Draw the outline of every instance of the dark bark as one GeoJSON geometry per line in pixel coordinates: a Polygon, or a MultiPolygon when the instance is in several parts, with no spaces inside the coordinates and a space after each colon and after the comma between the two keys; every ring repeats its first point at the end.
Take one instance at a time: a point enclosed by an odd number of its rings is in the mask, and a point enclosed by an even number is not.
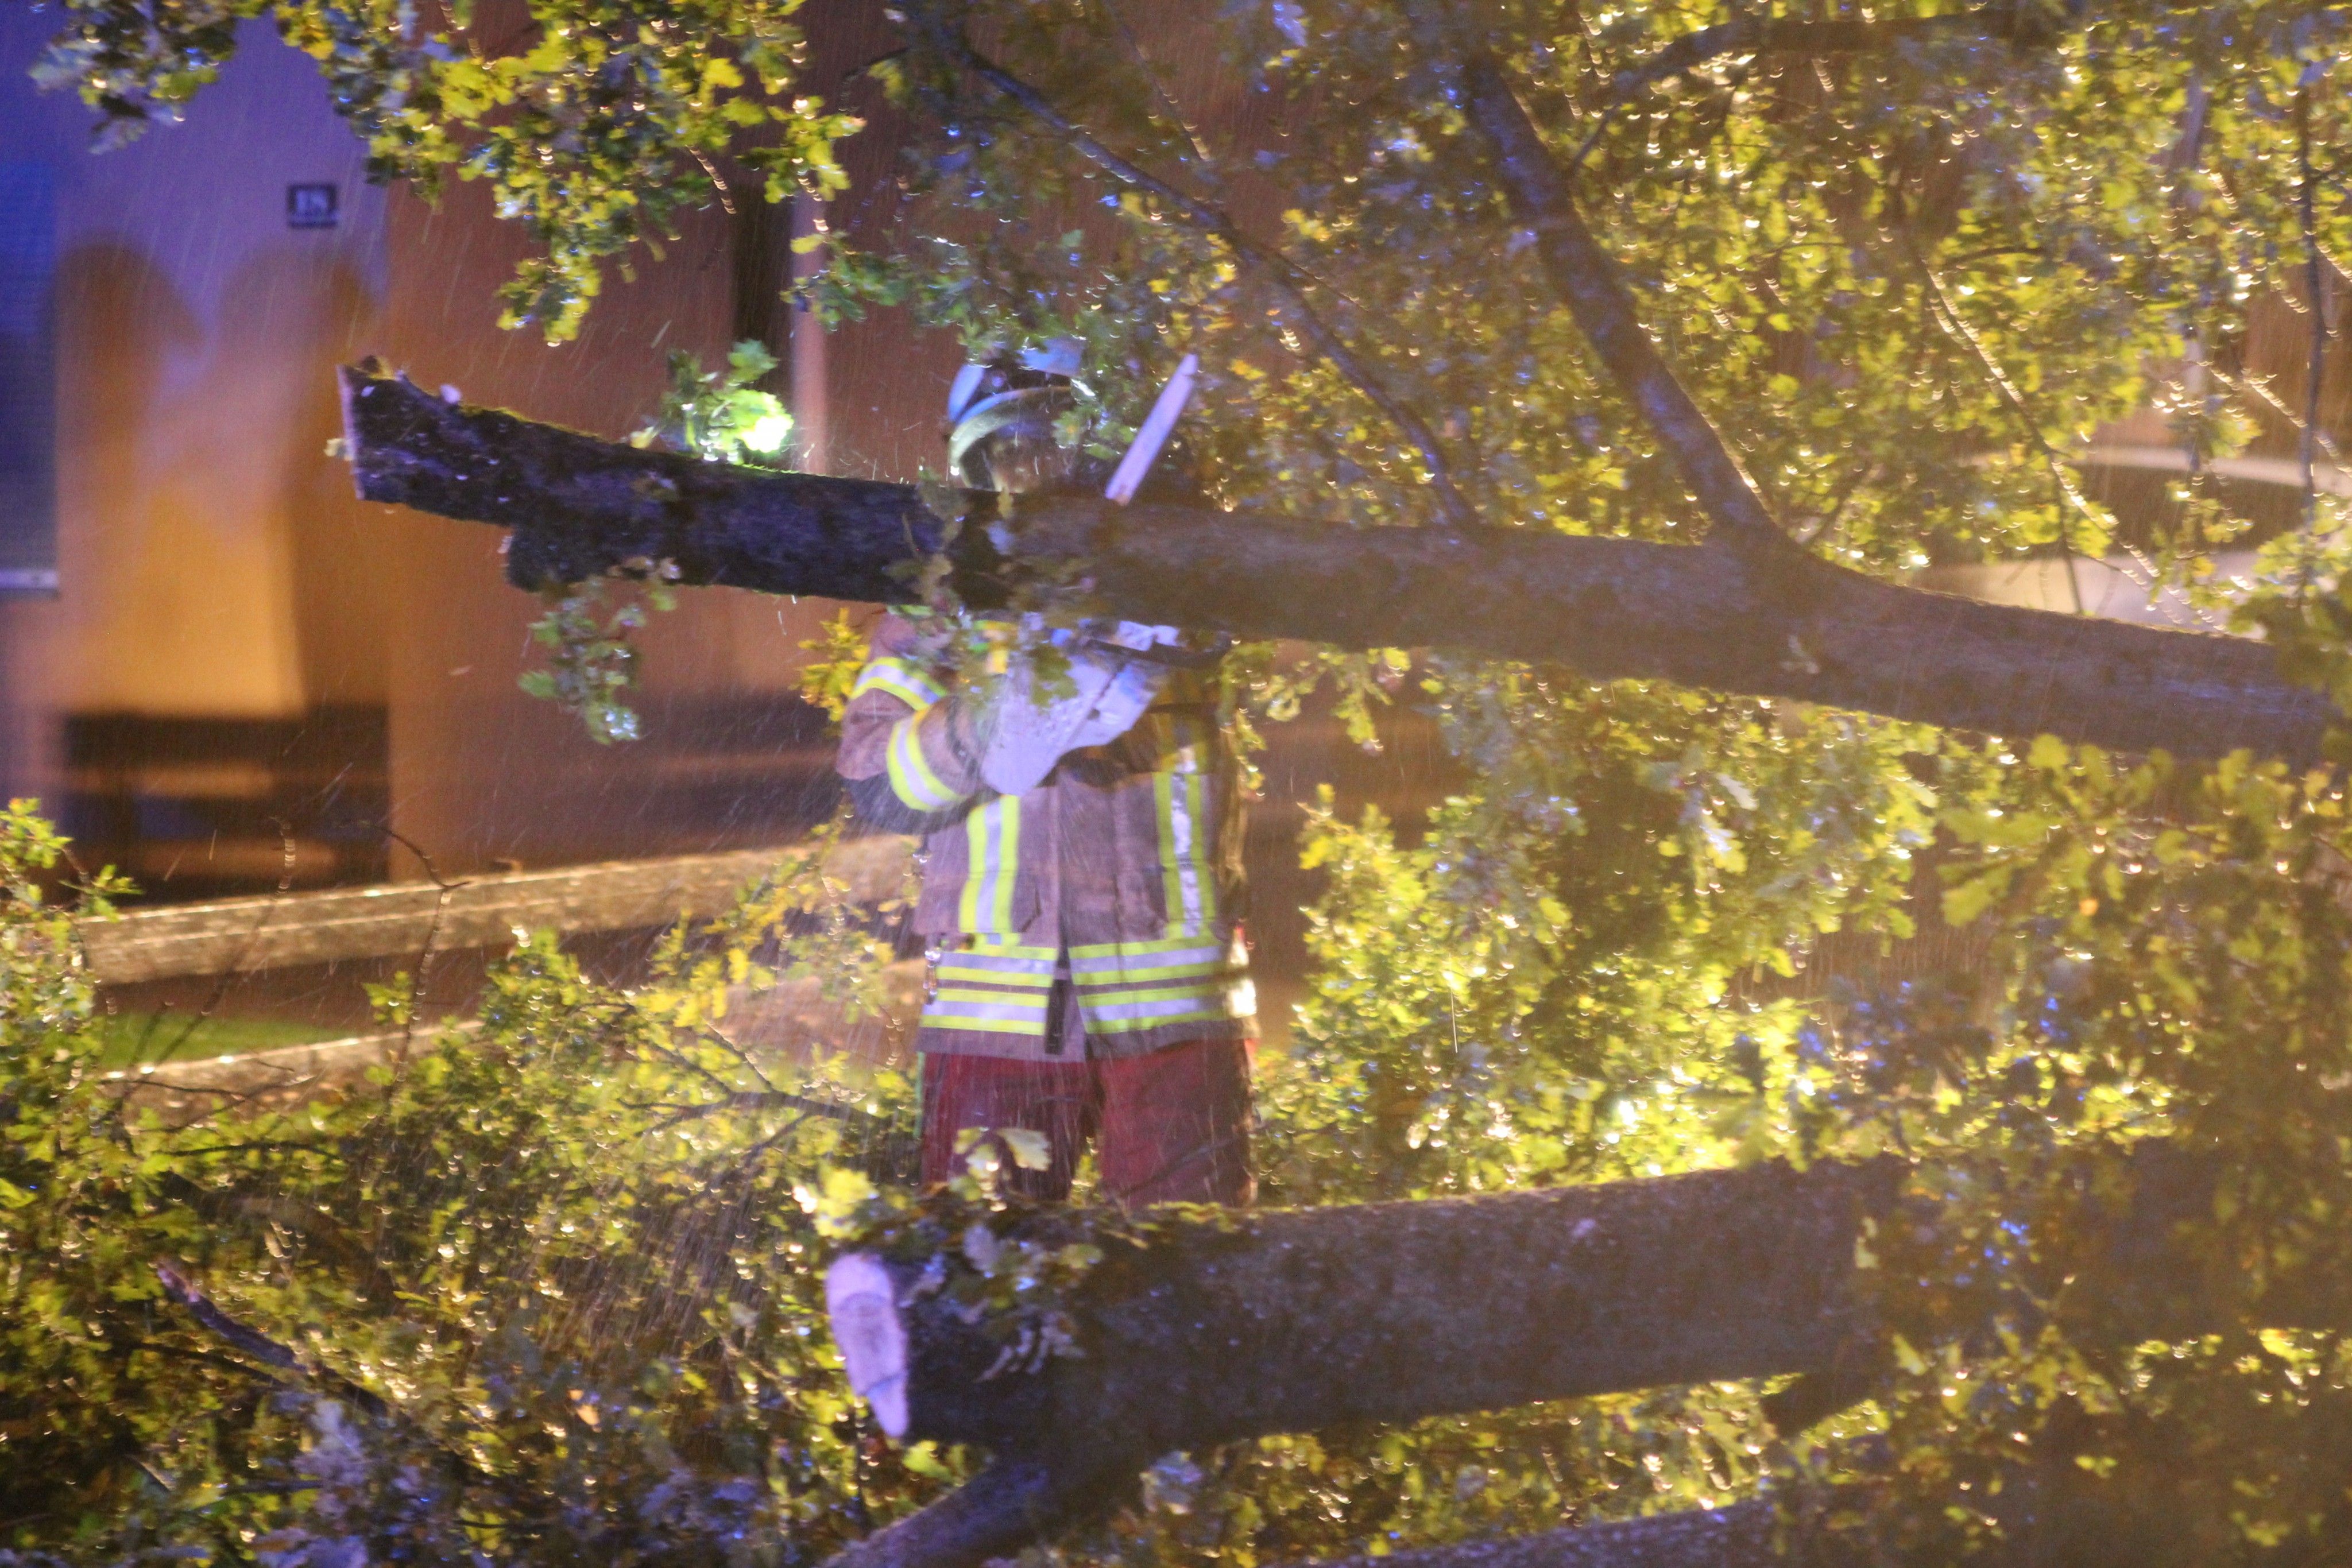
{"type": "Polygon", "coordinates": [[[2300,765],[2315,761],[2335,711],[2321,693],[2284,681],[2262,643],[1994,605],[1874,580],[1790,551],[1724,550],[1511,529],[1346,528],[1240,512],[1065,499],[1031,501],[1009,522],[994,518],[996,497],[965,496],[958,508],[972,522],[951,532],[910,486],[745,469],[629,447],[491,411],[448,404],[404,381],[346,370],[347,434],[361,496],[514,528],[508,571],[520,584],[576,580],[633,561],[676,560],[688,581],[881,602],[908,601],[925,557],[943,550],[952,586],[974,607],[1000,606],[1025,586],[1077,579],[1103,606],[1131,618],[1255,637],[1297,637],[1347,646],[1430,646],[1574,667],[1590,678],[1653,677],[1729,694],[1794,698],[1950,727],[2023,737],[2042,732],[2123,750],[2212,758],[2242,747],[2300,765]]]}
{"type": "Polygon", "coordinates": [[[746,471],[600,440],[492,411],[448,404],[410,383],[361,366],[341,372],[346,437],[361,497],[395,502],[432,513],[510,527],[508,578],[525,589],[585,580],[628,563],[675,560],[688,581],[873,602],[910,598],[917,564],[940,550],[946,530],[911,487],[805,475],[746,471]]]}
{"type": "Polygon", "coordinates": [[[1266,1212],[1171,1230],[1145,1251],[1118,1250],[1091,1277],[1080,1308],[1082,1356],[1052,1360],[1038,1375],[982,1377],[1000,1357],[999,1341],[936,1297],[907,1311],[911,1352],[908,1437],[982,1444],[1000,1456],[1127,1452],[1140,1458],[1259,1435],[1486,1409],[1603,1392],[1829,1368],[1869,1334],[1853,1284],[1854,1239],[1862,1215],[1893,1207],[1905,1170],[1893,1161],[1795,1171],[1784,1166],[1470,1199],[1266,1212]]]}
{"type": "Polygon", "coordinates": [[[933,1568],[941,1563],[979,1563],[1008,1556],[1073,1518],[1083,1518],[1102,1509],[1133,1482],[1135,1467],[1121,1456],[1108,1466],[1088,1465],[1071,1458],[1055,1466],[1033,1460],[1000,1461],[988,1467],[959,1490],[844,1550],[829,1560],[826,1568],[933,1568]]]}
{"type": "Polygon", "coordinates": [[[1720,1509],[1670,1513],[1637,1520],[1395,1552],[1383,1557],[1342,1559],[1318,1568],[1864,1568],[1869,1560],[1861,1552],[1835,1556],[1826,1550],[1806,1551],[1801,1542],[1786,1555],[1775,1511],[1765,1501],[1748,1501],[1720,1509]]]}
{"type": "MultiPolygon", "coordinates": [[[[909,1350],[906,1437],[984,1444],[1001,1463],[1095,1478],[1164,1453],[1273,1433],[1384,1423],[1648,1387],[1806,1373],[1851,1399],[1867,1393],[1885,1333],[1854,1252],[1864,1215],[1895,1227],[1933,1217],[1905,1193],[1907,1167],[1884,1160],[1794,1170],[1783,1165],[1498,1197],[1234,1216],[1166,1229],[1145,1249],[1115,1248],[1072,1303],[1082,1354],[1048,1360],[1036,1373],[1003,1372],[1002,1337],[919,1285],[923,1261],[894,1262],[909,1350]]],[[[2082,1176],[2041,1219],[2096,1249],[2075,1259],[2056,1310],[2070,1332],[2124,1344],[2204,1331],[2241,1314],[2264,1323],[2318,1326],[2352,1321],[2352,1265],[2329,1256],[2258,1298],[2179,1237],[2180,1224],[2211,1216],[2215,1164],[2155,1146],[2082,1176]]],[[[921,1559],[924,1568],[956,1568],[980,1560],[950,1553],[921,1559]]]]}
{"type": "Polygon", "coordinates": [[[2154,1484],[2104,1485],[2077,1471],[2051,1487],[2031,1482],[2005,1490],[2000,1510],[2005,1532],[1960,1558],[1948,1539],[1901,1544],[1828,1522],[1836,1509],[1866,1517],[1880,1500],[1862,1491],[1832,1493],[1786,1520],[1760,1498],[1717,1509],[1665,1513],[1635,1520],[1334,1561],[1310,1568],[2214,1568],[2215,1563],[2296,1568],[2341,1559],[2345,1533],[2338,1521],[2320,1521],[2312,1537],[2265,1549],[2240,1540],[2218,1552],[2188,1516],[2179,1493],[2154,1484]]]}

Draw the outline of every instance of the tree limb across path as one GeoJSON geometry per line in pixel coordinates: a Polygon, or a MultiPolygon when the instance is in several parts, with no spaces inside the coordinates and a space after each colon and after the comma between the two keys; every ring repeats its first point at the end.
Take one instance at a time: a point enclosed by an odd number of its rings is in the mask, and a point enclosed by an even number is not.
{"type": "Polygon", "coordinates": [[[1733,550],[1507,528],[1337,528],[1250,512],[1032,497],[1002,519],[994,495],[963,493],[960,517],[937,517],[911,486],[740,467],[635,447],[443,399],[365,365],[342,371],[346,441],[361,497],[511,528],[508,575],[521,587],[583,580],[632,563],[676,562],[685,582],[883,603],[912,601],[925,570],[943,563],[949,585],[974,608],[1002,607],[1024,593],[1074,581],[1122,617],[1245,636],[1297,638],[1343,646],[1442,647],[1573,668],[1591,679],[1653,678],[1728,694],[1793,698],[1947,727],[2021,737],[2045,732],[2116,749],[2213,758],[2242,747],[2302,766],[2316,761],[2336,710],[2322,694],[2282,678],[2268,647],[2250,641],[1996,605],[1877,580],[1790,550],[1733,550]]]}
{"type": "MultiPolygon", "coordinates": [[[[985,1446],[992,1466],[960,1493],[850,1548],[835,1568],[969,1568],[1104,1504],[1155,1456],[1259,1436],[1410,1420],[1591,1395],[1796,1374],[1822,1387],[1782,1422],[1794,1428],[1867,1394],[1879,1375],[1887,1332],[1856,1250],[1866,1218],[1879,1224],[1881,1249],[1941,1212],[1910,1193],[1911,1167],[1889,1157],[1865,1164],[1767,1165],[1699,1174],[1469,1198],[1278,1211],[1161,1225],[1147,1249],[1115,1243],[1067,1306],[1080,1354],[1008,1371],[1006,1325],[980,1321],[937,1283],[951,1260],[893,1259],[886,1263],[903,1352],[905,1406],[884,1416],[895,1437],[985,1446]]],[[[2096,1242],[2061,1283],[2038,1281],[2062,1329],[2088,1340],[2122,1344],[2181,1337],[2243,1319],[2286,1327],[2352,1322],[2352,1256],[2316,1257],[2252,1296],[2247,1281],[2201,1256],[2179,1228],[2212,1214],[2217,1165],[2153,1144],[2088,1166],[2052,1207],[2052,1227],[2096,1242]]],[[[850,1351],[852,1380],[871,1389],[893,1369],[861,1365],[850,1351]]],[[[1046,1218],[1040,1238],[1053,1243],[1082,1218],[1046,1218]]],[[[862,1253],[835,1266],[875,1271],[862,1253]]]]}

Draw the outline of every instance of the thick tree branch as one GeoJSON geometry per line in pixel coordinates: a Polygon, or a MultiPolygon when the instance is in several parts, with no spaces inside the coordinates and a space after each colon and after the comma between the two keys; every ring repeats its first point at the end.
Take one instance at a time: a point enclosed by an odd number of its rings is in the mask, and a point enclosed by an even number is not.
{"type": "MultiPolygon", "coordinates": [[[[1103,1496],[1096,1478],[1169,1450],[1349,1424],[1390,1423],[1602,1393],[1801,1373],[1829,1376],[1866,1393],[1885,1331],[1855,1248],[1866,1216],[1891,1238],[1936,1222],[1940,1211],[1907,1193],[1908,1167],[1888,1159],[1796,1171],[1783,1165],[1479,1198],[1272,1212],[1161,1227],[1147,1249],[1116,1244],[1068,1306],[1081,1354],[1006,1374],[1002,1336],[926,1279],[929,1260],[888,1262],[905,1346],[904,1437],[984,1444],[1002,1465],[1086,1476],[1086,1497],[1103,1496]]],[[[2314,1257],[2294,1275],[2255,1288],[2179,1235],[2182,1224],[2211,1217],[2218,1166],[2161,1146],[2080,1171],[2042,1218],[2053,1233],[2094,1239],[2065,1277],[2036,1283],[2062,1328],[2092,1343],[2124,1344],[2200,1333],[2235,1322],[2313,1327],[2352,1322],[2352,1254],[2314,1257]]],[[[963,1568],[979,1558],[947,1554],[892,1560],[903,1568],[963,1568]]],[[[1060,1216],[1041,1221],[1049,1243],[1083,1222],[1060,1216]]]]}
{"type": "Polygon", "coordinates": [[[1476,526],[1477,515],[1454,482],[1450,463],[1436,433],[1384,383],[1315,308],[1306,291],[1307,276],[1286,257],[1249,239],[1224,209],[1183,192],[1120,156],[1071,120],[1037,89],[978,52],[961,31],[925,9],[915,13],[936,48],[1046,127],[1074,150],[1121,183],[1151,194],[1192,228],[1221,242],[1247,270],[1281,299],[1285,312],[1318,351],[1394,425],[1421,456],[1441,511],[1456,529],[1476,526]]]}
{"type": "Polygon", "coordinates": [[[1294,637],[1345,646],[1441,646],[1575,668],[1591,679],[1657,678],[1727,693],[1794,698],[1956,728],[2210,758],[2242,747],[2302,765],[2316,760],[2335,711],[2321,693],[2284,681],[2263,643],[1999,606],[1885,583],[1810,559],[1511,529],[1344,528],[1241,512],[1034,497],[1010,520],[996,517],[994,496],[970,495],[958,519],[936,517],[911,486],[740,468],[606,442],[492,411],[450,405],[400,379],[345,371],[347,438],[362,497],[512,528],[508,573],[521,586],[580,580],[633,561],[676,560],[686,581],[866,601],[909,602],[925,563],[941,556],[965,602],[982,609],[1075,577],[1098,603],[1129,618],[1254,637],[1294,637]]]}
{"type": "Polygon", "coordinates": [[[1582,220],[1563,170],[1547,150],[1495,58],[1480,50],[1467,57],[1463,67],[1469,118],[1491,146],[1513,216],[1532,230],[1544,268],[1609,374],[1661,440],[1720,536],[1745,548],[1790,549],[1756,486],[1676,379],[1644,331],[1616,267],[1582,220]]]}

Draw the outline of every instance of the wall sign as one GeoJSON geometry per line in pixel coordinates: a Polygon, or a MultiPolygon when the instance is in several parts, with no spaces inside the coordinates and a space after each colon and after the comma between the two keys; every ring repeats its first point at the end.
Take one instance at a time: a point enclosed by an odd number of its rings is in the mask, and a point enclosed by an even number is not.
{"type": "Polygon", "coordinates": [[[336,227],[339,214],[339,187],[332,183],[291,183],[287,189],[287,220],[289,227],[317,229],[336,227]]]}

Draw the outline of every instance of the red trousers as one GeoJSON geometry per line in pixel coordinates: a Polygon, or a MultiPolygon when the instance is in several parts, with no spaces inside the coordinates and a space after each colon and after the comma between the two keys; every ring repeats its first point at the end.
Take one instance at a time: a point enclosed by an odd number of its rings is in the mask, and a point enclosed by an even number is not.
{"type": "Polygon", "coordinates": [[[1255,1193],[1249,1153],[1251,1047],[1243,1041],[1217,1040],[1183,1044],[1137,1057],[1034,1061],[927,1052],[922,1066],[922,1177],[929,1184],[960,1174],[975,1129],[1026,1129],[1045,1134],[1051,1158],[1045,1170],[1019,1169],[1000,1142],[997,1151],[1008,1190],[1041,1202],[1066,1199],[1082,1148],[1094,1138],[1102,1188],[1109,1200],[1129,1207],[1174,1200],[1245,1205],[1255,1193]]]}

